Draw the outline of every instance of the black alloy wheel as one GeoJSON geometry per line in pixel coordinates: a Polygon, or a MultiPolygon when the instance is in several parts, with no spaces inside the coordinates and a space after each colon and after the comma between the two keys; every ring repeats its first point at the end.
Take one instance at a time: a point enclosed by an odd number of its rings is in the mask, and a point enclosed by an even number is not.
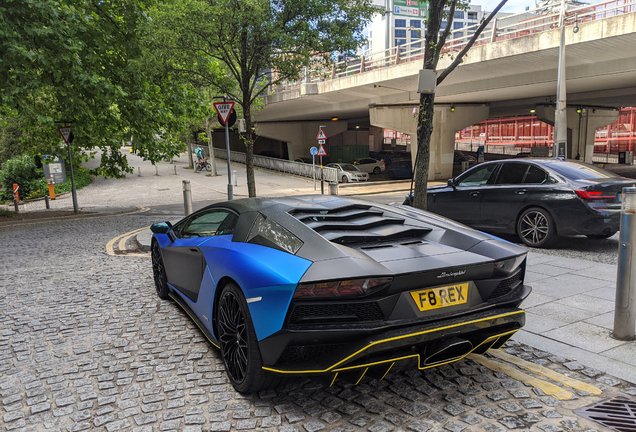
{"type": "Polygon", "coordinates": [[[222,357],[224,361],[226,370],[232,384],[237,391],[247,393],[258,391],[263,387],[265,380],[265,374],[262,368],[262,360],[248,307],[241,290],[234,283],[229,283],[224,288],[219,299],[217,325],[217,331],[222,357]]]}
{"type": "Polygon", "coordinates": [[[517,224],[517,233],[520,239],[525,245],[538,248],[550,246],[556,240],[556,230],[554,222],[549,212],[541,208],[533,207],[524,211],[519,218],[517,224]]]}
{"type": "Polygon", "coordinates": [[[164,299],[164,300],[169,298],[169,289],[167,285],[167,278],[163,261],[160,248],[157,241],[152,242],[152,250],[151,254],[152,260],[153,275],[155,284],[156,292],[159,298],[164,299]]]}
{"type": "Polygon", "coordinates": [[[347,183],[348,181],[348,177],[345,175],[342,176],[342,181],[343,183],[347,183]]]}
{"type": "Polygon", "coordinates": [[[376,175],[381,173],[381,168],[379,167],[374,167],[373,171],[374,175],[375,173],[376,175]]]}

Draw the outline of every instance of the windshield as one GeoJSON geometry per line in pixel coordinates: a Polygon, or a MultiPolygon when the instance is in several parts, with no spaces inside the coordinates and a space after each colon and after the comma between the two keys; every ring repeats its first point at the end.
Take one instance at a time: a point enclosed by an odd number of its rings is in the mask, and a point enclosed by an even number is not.
{"type": "Polygon", "coordinates": [[[360,171],[357,167],[351,164],[341,164],[342,170],[347,171],[360,171]]]}
{"type": "Polygon", "coordinates": [[[580,180],[606,178],[620,178],[620,176],[596,166],[587,163],[572,161],[556,161],[546,165],[558,173],[571,180],[580,180]]]}

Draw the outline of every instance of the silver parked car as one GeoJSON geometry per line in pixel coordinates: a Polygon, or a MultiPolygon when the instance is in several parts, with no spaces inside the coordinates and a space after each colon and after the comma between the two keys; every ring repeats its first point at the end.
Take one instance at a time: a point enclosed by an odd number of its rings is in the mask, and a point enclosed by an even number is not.
{"type": "Polygon", "coordinates": [[[355,182],[368,181],[369,177],[369,174],[358,169],[355,165],[347,163],[332,163],[325,166],[332,168],[336,168],[338,170],[338,174],[337,174],[339,181],[344,183],[351,182],[355,182]]]}
{"type": "Polygon", "coordinates": [[[378,174],[385,171],[386,167],[385,162],[381,160],[377,160],[372,158],[365,158],[354,161],[354,165],[362,171],[369,173],[378,174]]]}

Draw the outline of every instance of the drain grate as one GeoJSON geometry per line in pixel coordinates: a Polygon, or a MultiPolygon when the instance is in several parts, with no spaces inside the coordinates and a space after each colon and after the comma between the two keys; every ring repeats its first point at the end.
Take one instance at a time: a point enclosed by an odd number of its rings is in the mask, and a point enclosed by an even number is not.
{"type": "Polygon", "coordinates": [[[624,432],[636,432],[636,401],[625,397],[616,397],[609,400],[576,410],[575,414],[587,419],[597,422],[615,431],[624,432]]]}

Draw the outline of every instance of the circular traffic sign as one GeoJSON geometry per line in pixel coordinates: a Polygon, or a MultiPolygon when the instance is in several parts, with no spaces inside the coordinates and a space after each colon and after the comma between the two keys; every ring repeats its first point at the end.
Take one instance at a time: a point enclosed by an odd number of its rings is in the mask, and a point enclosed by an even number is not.
{"type": "Polygon", "coordinates": [[[317,155],[318,151],[319,150],[315,147],[311,147],[310,150],[310,154],[313,156],[317,155]]]}

